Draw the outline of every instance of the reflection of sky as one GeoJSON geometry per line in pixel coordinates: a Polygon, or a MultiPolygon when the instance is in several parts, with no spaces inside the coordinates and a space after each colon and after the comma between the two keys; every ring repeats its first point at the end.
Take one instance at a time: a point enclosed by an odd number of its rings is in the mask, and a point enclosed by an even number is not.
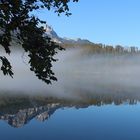
{"type": "Polygon", "coordinates": [[[0,120],[0,125],[1,139],[3,140],[7,140],[11,139],[18,140],[20,137],[20,140],[30,139],[31,140],[45,139],[54,140],[60,139],[63,140],[78,140],[76,139],[85,140],[85,139],[92,140],[124,140],[122,139],[131,140],[139,140],[140,138],[140,134],[139,136],[140,130],[140,115],[139,111],[140,107],[140,104],[136,105],[122,105],[116,106],[112,105],[100,106],[102,107],[92,106],[87,108],[81,109],[68,108],[62,109],[57,110],[48,120],[43,123],[39,122],[40,121],[33,120],[27,125],[21,128],[16,129],[9,126],[5,122],[1,121],[0,120]]]}

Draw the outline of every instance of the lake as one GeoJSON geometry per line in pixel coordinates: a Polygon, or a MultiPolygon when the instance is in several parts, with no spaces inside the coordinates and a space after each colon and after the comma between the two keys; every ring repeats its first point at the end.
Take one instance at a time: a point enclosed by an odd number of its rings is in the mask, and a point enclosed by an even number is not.
{"type": "Polygon", "coordinates": [[[42,140],[46,139],[51,140],[58,140],[56,139],[65,140],[119,140],[140,140],[140,90],[139,82],[140,84],[140,61],[139,63],[140,56],[131,56],[126,55],[120,56],[114,56],[110,55],[104,56],[99,55],[87,56],[83,55],[80,50],[69,50],[64,53],[59,53],[57,56],[59,59],[58,63],[54,64],[54,70],[58,79],[59,80],[51,85],[47,85],[41,81],[38,80],[33,73],[28,70],[29,68],[26,61],[23,57],[22,53],[18,51],[11,55],[10,57],[15,73],[14,78],[6,77],[1,74],[0,95],[0,136],[2,140],[42,140]]]}

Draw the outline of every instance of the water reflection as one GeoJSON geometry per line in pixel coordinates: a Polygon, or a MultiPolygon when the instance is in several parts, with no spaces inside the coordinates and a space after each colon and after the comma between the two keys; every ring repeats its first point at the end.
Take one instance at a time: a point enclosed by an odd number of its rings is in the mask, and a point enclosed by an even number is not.
{"type": "MultiPolygon", "coordinates": [[[[72,112],[67,112],[63,114],[63,110],[60,112],[60,116],[58,116],[52,121],[51,125],[45,125],[44,123],[35,127],[39,132],[40,136],[44,135],[45,139],[46,133],[44,127],[49,131],[50,129],[50,135],[56,138],[59,131],[63,136],[70,132],[74,133],[78,130],[75,126],[79,127],[79,133],[86,134],[84,135],[89,136],[88,131],[85,131],[85,125],[89,131],[89,132],[94,129],[94,132],[98,132],[96,136],[101,136],[99,131],[103,130],[102,134],[106,133],[108,122],[110,123],[110,128],[107,132],[108,134],[116,126],[120,129],[114,130],[115,135],[116,137],[118,130],[121,134],[121,129],[129,128],[126,126],[133,121],[135,126],[139,127],[139,105],[135,106],[137,109],[132,109],[129,105],[126,110],[124,103],[125,104],[130,104],[130,105],[137,104],[140,100],[140,86],[139,82],[140,76],[139,69],[140,71],[140,56],[130,56],[132,57],[124,56],[104,56],[82,57],[78,55],[79,51],[72,50],[74,51],[68,51],[62,55],[58,56],[60,60],[55,66],[54,64],[54,69],[59,80],[52,85],[48,86],[40,81],[27,69],[27,65],[23,63],[23,59],[17,59],[21,57],[21,53],[17,52],[11,56],[11,61],[13,65],[15,70],[15,74],[14,79],[8,78],[10,77],[1,76],[0,91],[0,120],[5,122],[12,126],[4,129],[6,125],[1,126],[2,130],[4,134],[11,133],[12,136],[14,130],[15,137],[12,139],[17,139],[17,135],[21,135],[19,131],[25,136],[25,131],[27,135],[33,137],[33,139],[37,139],[34,134],[34,130],[30,129],[32,133],[28,134],[28,127],[23,127],[24,125],[32,127],[35,126],[38,121],[44,122],[45,121],[50,122],[50,116],[57,114],[57,110],[63,108],[70,108],[72,112]],[[75,120],[71,119],[73,116],[76,117],[75,112],[77,112],[77,120],[80,124],[75,125],[75,120]],[[114,106],[123,104],[124,105],[119,108],[112,113],[114,106]],[[126,127],[120,127],[123,122],[126,121],[126,117],[129,123],[124,123],[126,127]],[[58,127],[56,132],[51,128],[55,125],[59,126],[58,127]],[[82,114],[78,111],[82,108],[84,108],[82,114]],[[12,127],[20,128],[22,127],[24,129],[11,129],[12,127]],[[94,120],[92,117],[96,117],[94,123],[90,123],[94,120]],[[103,109],[107,105],[112,105],[107,108],[103,109]],[[128,116],[133,116],[134,119],[129,118],[128,116]],[[59,117],[62,118],[60,122],[58,119],[59,117]],[[63,123],[63,126],[60,130],[60,127],[63,123]],[[91,107],[88,106],[93,106],[95,110],[91,107]],[[71,131],[67,130],[68,126],[70,130],[71,131]],[[95,106],[99,106],[101,108],[95,107],[95,106]],[[30,121],[30,125],[25,125],[29,123],[30,121]],[[68,121],[66,121],[65,121],[66,117],[68,121]],[[31,123],[32,119],[34,123],[31,123]],[[67,126],[65,122],[68,122],[67,126]],[[118,122],[115,125],[114,122],[118,122]],[[91,111],[94,112],[92,115],[91,111]],[[123,110],[125,107],[125,111],[123,110]],[[85,108],[90,107],[87,109],[85,108]]],[[[91,139],[93,139],[93,132],[90,132],[91,139]]],[[[63,139],[67,139],[67,137],[63,137],[63,139]]],[[[75,139],[72,136],[71,139],[75,139]]],[[[131,128],[131,125],[128,127],[131,128]]],[[[112,139],[114,140],[114,136],[112,139]]]]}
{"type": "Polygon", "coordinates": [[[34,118],[39,121],[43,122],[49,119],[50,116],[54,114],[57,109],[62,108],[68,107],[69,108],[73,107],[76,109],[82,108],[86,108],[92,105],[95,106],[100,106],[110,104],[116,105],[125,104],[132,104],[130,105],[137,104],[140,100],[140,96],[139,96],[135,94],[120,94],[116,95],[106,94],[107,95],[101,94],[79,93],[75,93],[75,94],[80,97],[75,99],[60,98],[50,97],[43,95],[37,96],[35,95],[29,96],[22,94],[20,96],[16,94],[11,94],[13,95],[7,94],[0,94],[0,119],[3,120],[13,127],[19,128],[30,122],[34,118]]]}

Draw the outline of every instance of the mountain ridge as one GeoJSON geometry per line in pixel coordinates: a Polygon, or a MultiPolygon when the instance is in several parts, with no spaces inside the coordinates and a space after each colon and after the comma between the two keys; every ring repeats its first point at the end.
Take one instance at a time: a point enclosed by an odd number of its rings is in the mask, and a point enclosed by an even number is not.
{"type": "Polygon", "coordinates": [[[63,38],[58,35],[51,26],[47,25],[46,24],[45,31],[45,35],[51,38],[52,40],[53,41],[61,45],[63,46],[61,47],[68,48],[72,47],[73,48],[78,47],[82,47],[86,50],[83,51],[90,53],[90,54],[97,53],[104,53],[109,54],[107,53],[116,54],[123,54],[132,53],[130,54],[135,53],[140,53],[140,49],[138,47],[132,46],[126,47],[119,45],[111,46],[113,45],[108,45],[100,43],[94,43],[90,41],[87,39],[80,39],[82,38],[73,39],[65,37],[63,38]]]}
{"type": "Polygon", "coordinates": [[[58,35],[51,26],[47,25],[46,24],[45,30],[45,34],[53,40],[54,42],[62,44],[68,43],[75,44],[86,44],[84,43],[89,44],[94,44],[92,42],[86,39],[77,38],[75,39],[70,38],[66,37],[62,37],[58,36],[58,35]]]}

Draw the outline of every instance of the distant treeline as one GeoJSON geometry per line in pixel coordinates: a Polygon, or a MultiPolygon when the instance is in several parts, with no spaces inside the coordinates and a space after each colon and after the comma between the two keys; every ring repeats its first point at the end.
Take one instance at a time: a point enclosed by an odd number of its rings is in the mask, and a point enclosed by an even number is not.
{"type": "Polygon", "coordinates": [[[119,54],[128,53],[140,53],[140,51],[138,47],[132,46],[128,47],[124,47],[120,45],[116,45],[116,46],[101,44],[102,43],[98,44],[93,43],[87,44],[82,44],[84,43],[80,44],[72,43],[73,44],[69,43],[64,43],[62,46],[65,48],[74,48],[78,47],[82,48],[81,47],[90,53],[110,53],[115,54],[115,53],[119,54]]]}

